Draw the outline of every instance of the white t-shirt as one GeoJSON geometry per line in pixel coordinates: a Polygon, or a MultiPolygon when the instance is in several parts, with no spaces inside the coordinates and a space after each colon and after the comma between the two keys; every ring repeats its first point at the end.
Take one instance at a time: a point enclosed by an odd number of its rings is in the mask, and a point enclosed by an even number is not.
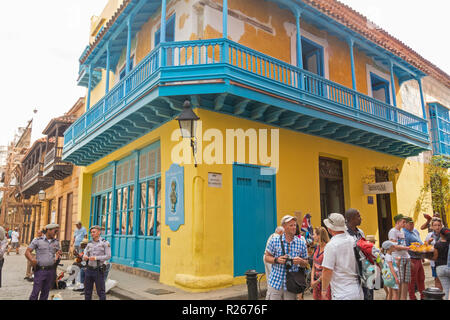
{"type": "Polygon", "coordinates": [[[396,262],[393,256],[387,253],[386,252],[384,259],[385,257],[385,262],[387,263],[391,262],[393,265],[393,267],[395,271],[397,274],[398,276],[398,267],[396,262]]]}
{"type": "Polygon", "coordinates": [[[329,243],[325,246],[324,255],[322,266],[333,271],[332,279],[330,283],[333,300],[363,300],[363,293],[358,278],[356,260],[353,247],[354,249],[355,242],[354,238],[346,233],[342,233],[332,237],[329,243]]]}
{"type": "MultiPolygon", "coordinates": [[[[395,228],[393,228],[389,231],[388,236],[389,240],[390,240],[396,243],[397,245],[406,246],[405,234],[404,234],[403,230],[398,230],[395,228]]],[[[400,250],[398,251],[394,251],[391,255],[395,258],[399,257],[402,258],[410,258],[410,256],[407,250],[400,250]]]]}
{"type": "Polygon", "coordinates": [[[14,230],[11,234],[11,242],[14,243],[19,242],[18,237],[19,239],[19,233],[15,231],[14,230]]]}

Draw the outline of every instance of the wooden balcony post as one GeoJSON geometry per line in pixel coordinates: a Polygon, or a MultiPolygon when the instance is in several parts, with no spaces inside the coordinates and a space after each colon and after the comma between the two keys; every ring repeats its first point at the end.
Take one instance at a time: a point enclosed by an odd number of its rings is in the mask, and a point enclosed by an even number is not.
{"type": "Polygon", "coordinates": [[[166,0],[160,0],[162,1],[161,10],[161,21],[160,42],[161,44],[165,42],[166,40],[166,0]]]}
{"type": "Polygon", "coordinates": [[[107,53],[106,60],[106,78],[105,91],[105,95],[109,92],[110,72],[110,41],[108,41],[106,47],[106,55],[107,53]]]}
{"type": "Polygon", "coordinates": [[[88,67],[89,76],[88,85],[88,90],[86,106],[86,110],[87,112],[90,108],[91,91],[92,87],[92,67],[91,63],[88,67]]]}
{"type": "Polygon", "coordinates": [[[126,75],[128,75],[131,70],[130,69],[131,42],[131,26],[132,20],[131,22],[132,17],[130,15],[127,20],[127,40],[126,59],[126,66],[125,71],[126,69],[126,75]]]}
{"type": "MultiPolygon", "coordinates": [[[[223,0],[223,39],[227,40],[228,36],[228,0],[223,0]]],[[[228,42],[224,42],[222,58],[223,60],[222,62],[226,63],[228,62],[229,48],[228,42]]]]}
{"type": "Polygon", "coordinates": [[[390,61],[390,69],[391,79],[392,97],[393,100],[392,103],[395,108],[397,106],[396,97],[396,88],[395,84],[394,69],[394,65],[392,61],[390,61]]]}
{"type": "MultiPolygon", "coordinates": [[[[295,11],[295,15],[297,32],[297,64],[298,68],[303,69],[303,56],[302,51],[301,32],[300,19],[302,12],[302,10],[296,7],[295,11]]],[[[298,81],[300,88],[300,89],[304,89],[305,85],[304,84],[304,78],[302,73],[299,73],[299,77],[298,81]]]]}
{"type": "MultiPolygon", "coordinates": [[[[354,42],[353,38],[349,38],[348,41],[349,46],[350,50],[351,65],[352,79],[352,87],[354,91],[357,91],[356,82],[355,59],[354,61],[354,42]]],[[[354,97],[354,107],[355,109],[359,109],[358,100],[358,95],[355,94],[354,97]]]]}

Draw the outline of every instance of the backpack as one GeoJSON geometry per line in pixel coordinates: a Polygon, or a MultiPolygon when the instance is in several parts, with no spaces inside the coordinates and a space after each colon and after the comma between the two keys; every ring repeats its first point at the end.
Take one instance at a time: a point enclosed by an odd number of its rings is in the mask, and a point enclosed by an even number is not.
{"type": "MultiPolygon", "coordinates": [[[[387,262],[384,261],[383,264],[382,273],[382,277],[384,285],[384,286],[392,288],[396,286],[396,283],[395,278],[393,275],[387,262]]],[[[393,264],[395,265],[395,261],[393,264]]]]}
{"type": "Polygon", "coordinates": [[[361,239],[356,241],[354,248],[355,257],[357,262],[357,269],[360,282],[363,287],[370,289],[379,289],[380,287],[379,275],[379,271],[375,263],[376,257],[372,254],[373,244],[362,237],[361,239]]]}

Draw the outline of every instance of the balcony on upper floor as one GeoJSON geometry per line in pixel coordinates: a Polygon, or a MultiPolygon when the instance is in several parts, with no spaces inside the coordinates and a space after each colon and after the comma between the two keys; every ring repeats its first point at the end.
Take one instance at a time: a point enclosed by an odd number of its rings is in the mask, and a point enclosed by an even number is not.
{"type": "Polygon", "coordinates": [[[87,165],[167,122],[173,119],[181,112],[183,99],[190,97],[193,106],[265,123],[274,126],[340,141],[402,157],[413,156],[430,149],[427,128],[427,121],[422,118],[309,72],[226,39],[212,39],[164,43],[160,44],[109,92],[72,125],[65,133],[63,159],[79,165],[87,165]]]}
{"type": "Polygon", "coordinates": [[[26,171],[22,179],[21,188],[21,192],[26,200],[27,199],[36,194],[41,190],[44,190],[48,188],[53,185],[54,181],[52,178],[46,177],[43,176],[43,163],[39,162],[33,166],[30,170],[26,171]]]}

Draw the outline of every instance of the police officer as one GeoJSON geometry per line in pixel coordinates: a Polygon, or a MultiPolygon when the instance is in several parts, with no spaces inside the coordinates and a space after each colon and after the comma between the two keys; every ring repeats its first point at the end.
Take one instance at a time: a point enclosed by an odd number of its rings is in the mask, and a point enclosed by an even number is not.
{"type": "Polygon", "coordinates": [[[57,262],[60,258],[62,253],[59,241],[55,237],[59,227],[59,224],[49,224],[45,227],[46,231],[46,235],[40,238],[35,238],[28,247],[25,253],[25,257],[30,261],[34,269],[34,280],[33,289],[29,299],[34,300],[46,300],[48,299],[49,292],[54,281],[57,264],[57,262]],[[36,257],[33,257],[31,253],[34,249],[36,253],[36,257]]]}
{"type": "Polygon", "coordinates": [[[105,262],[111,258],[111,250],[109,242],[100,237],[101,231],[101,226],[91,226],[90,231],[92,239],[88,244],[84,251],[83,260],[88,261],[88,264],[85,273],[85,279],[84,283],[85,293],[85,300],[92,300],[93,283],[95,283],[98,296],[100,300],[106,300],[104,274],[105,276],[105,262]]]}

